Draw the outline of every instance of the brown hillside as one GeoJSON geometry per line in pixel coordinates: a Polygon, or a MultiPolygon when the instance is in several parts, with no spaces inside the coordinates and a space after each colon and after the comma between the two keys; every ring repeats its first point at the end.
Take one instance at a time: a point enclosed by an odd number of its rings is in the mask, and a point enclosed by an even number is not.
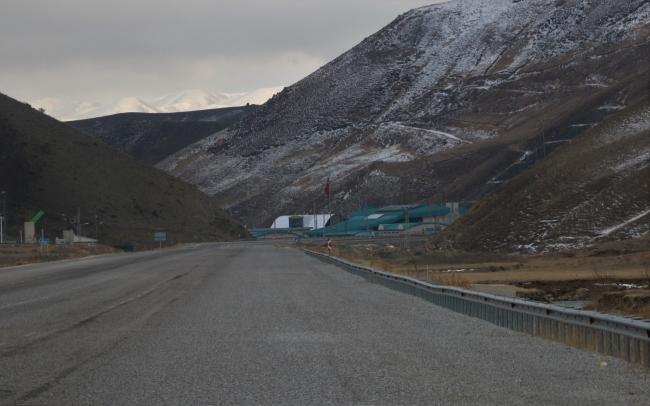
{"type": "Polygon", "coordinates": [[[505,250],[522,249],[528,250],[577,248],[594,242],[610,239],[634,238],[647,234],[650,227],[650,102],[647,95],[638,95],[636,106],[625,111],[562,146],[537,165],[521,174],[496,193],[484,199],[467,215],[440,236],[438,243],[473,250],[501,249],[505,250]]]}
{"type": "Polygon", "coordinates": [[[153,168],[137,162],[123,153],[117,152],[103,143],[72,128],[15,100],[0,94],[0,189],[6,190],[9,216],[9,238],[16,238],[19,226],[29,214],[39,209],[45,210],[46,215],[37,226],[38,231],[45,227],[46,235],[52,238],[70,225],[65,218],[74,216],[80,207],[86,235],[95,236],[95,215],[102,224],[98,227],[100,241],[111,244],[134,243],[150,243],[155,230],[166,230],[171,242],[188,241],[225,240],[239,237],[244,232],[228,218],[211,199],[192,186],[153,168]]]}

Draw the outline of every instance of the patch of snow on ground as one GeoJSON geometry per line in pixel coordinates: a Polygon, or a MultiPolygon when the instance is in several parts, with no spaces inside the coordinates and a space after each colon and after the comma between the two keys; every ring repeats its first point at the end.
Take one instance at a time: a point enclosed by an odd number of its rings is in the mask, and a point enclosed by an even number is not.
{"type": "Polygon", "coordinates": [[[449,133],[437,130],[427,129],[416,127],[405,125],[401,123],[392,122],[390,123],[381,124],[387,126],[397,129],[402,129],[408,131],[414,130],[445,137],[459,142],[468,142],[453,135],[449,133]]]}
{"type": "Polygon", "coordinates": [[[493,138],[499,134],[495,131],[484,130],[469,128],[451,128],[448,130],[452,131],[460,137],[470,142],[470,140],[473,142],[493,138]]]}
{"type": "Polygon", "coordinates": [[[629,158],[623,162],[612,168],[616,171],[622,171],[637,167],[643,164],[644,167],[650,163],[650,150],[645,150],[645,151],[635,156],[629,158]]]}
{"type": "MultiPolygon", "coordinates": [[[[650,21],[650,3],[646,1],[637,8],[635,12],[628,15],[624,18],[618,21],[611,21],[607,28],[609,33],[612,35],[617,34],[627,37],[634,32],[633,28],[641,25],[646,24],[650,21]]],[[[625,4],[630,8],[634,7],[631,0],[620,1],[625,4]]]]}
{"type": "Polygon", "coordinates": [[[372,135],[372,139],[376,142],[384,146],[399,144],[407,150],[414,151],[416,155],[432,155],[439,152],[453,148],[463,143],[467,142],[449,133],[440,131],[406,125],[398,122],[388,122],[380,124],[372,135]]]}
{"type": "Polygon", "coordinates": [[[359,168],[367,166],[375,162],[407,162],[414,158],[411,154],[401,151],[398,145],[394,145],[384,148],[369,148],[356,144],[337,154],[332,156],[308,169],[305,173],[298,181],[300,183],[320,186],[326,178],[337,179],[341,179],[359,168]]]}
{"type": "Polygon", "coordinates": [[[585,83],[586,86],[594,87],[605,88],[609,86],[608,81],[609,83],[608,78],[603,75],[597,74],[591,74],[586,78],[585,83]]]}
{"type": "Polygon", "coordinates": [[[621,287],[625,289],[644,289],[648,288],[648,285],[642,285],[627,283],[594,283],[595,286],[610,286],[621,287]]]}
{"type": "Polygon", "coordinates": [[[648,209],[623,222],[608,228],[602,230],[598,232],[599,236],[597,238],[605,237],[606,236],[632,223],[642,218],[650,213],[650,209],[648,209]]]}
{"type": "Polygon", "coordinates": [[[505,169],[488,181],[487,183],[492,184],[497,184],[505,182],[503,180],[499,180],[503,175],[508,173],[508,172],[513,166],[518,165],[524,162],[533,152],[529,150],[527,150],[523,152],[523,153],[519,158],[505,169]]]}
{"type": "Polygon", "coordinates": [[[609,130],[604,136],[606,140],[616,140],[628,135],[633,135],[642,132],[650,131],[650,107],[646,107],[646,108],[637,113],[623,119],[619,125],[609,130]]]}
{"type": "Polygon", "coordinates": [[[609,111],[617,111],[622,110],[626,108],[626,106],[622,105],[604,105],[599,107],[598,106],[598,110],[609,111]]]}

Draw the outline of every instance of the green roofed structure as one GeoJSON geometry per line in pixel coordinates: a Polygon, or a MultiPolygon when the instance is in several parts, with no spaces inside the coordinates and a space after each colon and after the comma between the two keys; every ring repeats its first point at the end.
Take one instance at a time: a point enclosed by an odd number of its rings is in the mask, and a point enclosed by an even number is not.
{"type": "Polygon", "coordinates": [[[310,237],[335,236],[374,236],[404,233],[415,234],[433,234],[448,226],[468,210],[468,206],[454,202],[437,205],[398,205],[379,208],[363,208],[352,213],[347,220],[334,225],[316,229],[306,232],[310,237]]]}

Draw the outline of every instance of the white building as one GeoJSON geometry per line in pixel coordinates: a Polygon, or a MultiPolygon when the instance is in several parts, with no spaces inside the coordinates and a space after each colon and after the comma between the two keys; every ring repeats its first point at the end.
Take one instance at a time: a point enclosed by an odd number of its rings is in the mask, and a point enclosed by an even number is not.
{"type": "Polygon", "coordinates": [[[280,229],[299,228],[316,229],[325,227],[332,217],[332,214],[306,214],[302,215],[286,215],[276,218],[270,228],[280,229]]]}

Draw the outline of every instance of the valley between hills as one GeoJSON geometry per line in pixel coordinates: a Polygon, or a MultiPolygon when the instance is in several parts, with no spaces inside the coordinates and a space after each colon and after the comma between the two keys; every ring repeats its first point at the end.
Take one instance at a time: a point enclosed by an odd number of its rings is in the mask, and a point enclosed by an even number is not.
{"type": "MultiPolygon", "coordinates": [[[[650,204],[650,97],[648,91],[650,40],[650,3],[640,0],[620,2],[474,0],[470,2],[452,1],[411,10],[297,83],[283,89],[263,104],[170,113],[124,113],[63,123],[3,95],[0,112],[2,179],[10,198],[10,232],[16,233],[24,217],[43,208],[48,215],[48,231],[66,228],[76,208],[83,207],[90,228],[109,246],[152,247],[151,230],[167,230],[171,243],[249,238],[249,230],[268,227],[280,215],[328,212],[343,222],[365,208],[399,205],[433,205],[459,201],[469,212],[416,249],[395,246],[395,262],[385,266],[401,272],[403,262],[438,267],[440,251],[457,262],[470,261],[477,252],[527,256],[575,254],[598,262],[606,257],[610,268],[628,269],[629,244],[637,269],[624,278],[642,280],[647,272],[650,204]],[[610,252],[596,249],[603,244],[623,244],[610,252]],[[326,183],[330,196],[322,195],[326,183]]],[[[576,280],[592,280],[603,271],[594,269],[576,280]]],[[[531,283],[545,277],[530,275],[517,283],[531,283]]],[[[386,246],[368,248],[376,256],[386,246]]],[[[575,267],[570,260],[562,269],[575,267]]]]}

